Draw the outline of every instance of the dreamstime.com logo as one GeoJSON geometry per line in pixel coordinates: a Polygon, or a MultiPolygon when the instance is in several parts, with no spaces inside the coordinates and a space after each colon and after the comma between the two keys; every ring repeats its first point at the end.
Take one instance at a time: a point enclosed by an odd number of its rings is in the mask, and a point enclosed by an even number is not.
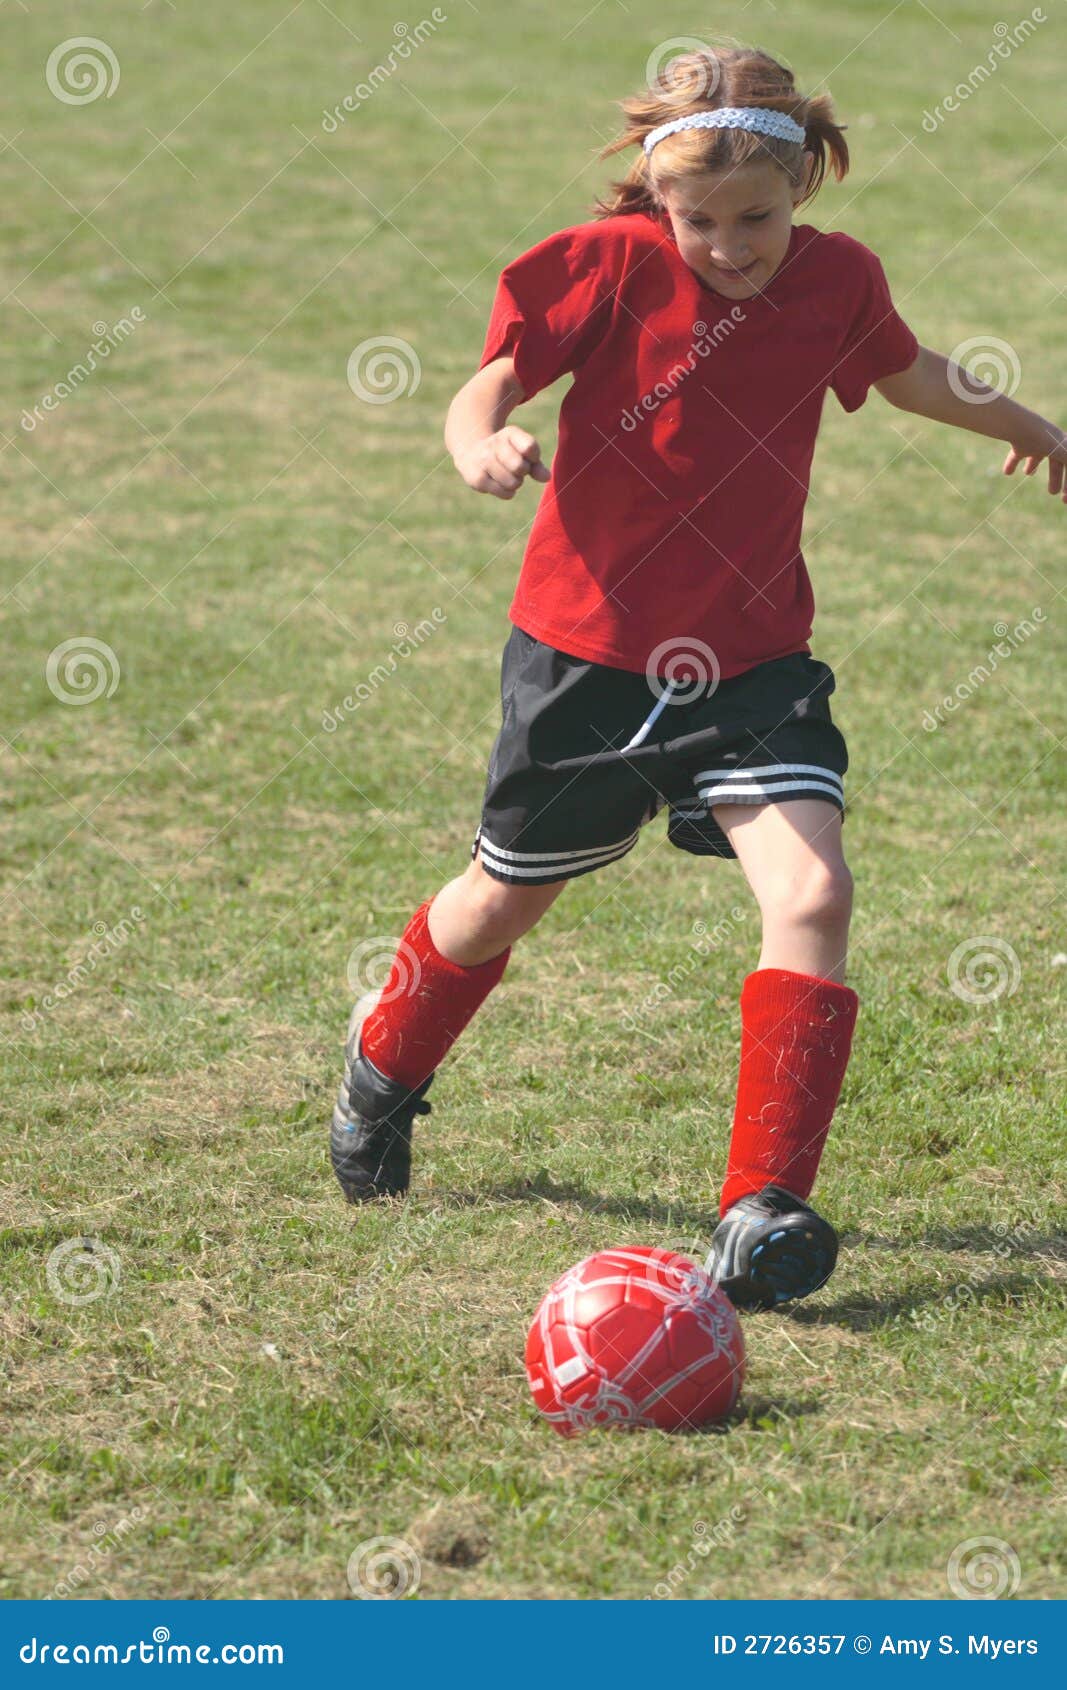
{"type": "Polygon", "coordinates": [[[102,697],[110,698],[118,688],[121,673],[119,661],[113,649],[103,641],[90,636],[79,636],[65,641],[53,649],[46,662],[45,677],[49,689],[60,703],[80,706],[92,703],[102,697]]]}
{"type": "Polygon", "coordinates": [[[429,18],[425,18],[413,27],[402,20],[393,25],[393,32],[396,40],[382,62],[378,64],[370,71],[366,80],[361,82],[332,109],[323,109],[320,122],[322,129],[328,134],[334,134],[346,120],[347,115],[356,111],[388,80],[424,41],[430,38],[438,27],[448,20],[448,15],[435,5],[429,18]]]}
{"type": "Polygon", "coordinates": [[[652,691],[661,701],[672,705],[687,704],[702,695],[711,696],[719,684],[721,670],[717,655],[705,642],[690,636],[675,636],[661,642],[650,654],[645,667],[646,678],[652,691]]]}
{"type": "Polygon", "coordinates": [[[743,906],[736,905],[731,908],[729,917],[722,917],[710,931],[706,922],[698,919],[691,925],[694,938],[691,942],[690,953],[683,961],[673,966],[665,978],[657,981],[641,1000],[627,1008],[621,1015],[621,1022],[628,1032],[650,1032],[648,1024],[662,1003],[680,989],[700,966],[701,961],[724,944],[747,918],[749,911],[743,906]]]}
{"type": "Polygon", "coordinates": [[[1022,19],[1013,27],[1002,20],[993,25],[994,44],[987,55],[985,61],[974,66],[965,80],[960,82],[931,110],[923,110],[922,127],[927,133],[934,134],[941,124],[987,82],[1003,60],[1007,59],[1035,33],[1037,26],[1048,20],[1042,8],[1035,5],[1028,17],[1022,19]]]}
{"type": "Polygon", "coordinates": [[[416,393],[421,381],[421,362],[413,346],[403,338],[392,336],[376,336],[363,341],[352,350],[347,363],[347,380],[353,394],[364,402],[377,405],[387,404],[416,393]]]}
{"type": "Polygon", "coordinates": [[[121,317],[110,325],[102,320],[93,323],[92,331],[95,338],[83,358],[69,368],[65,374],[37,402],[32,409],[24,408],[20,423],[24,432],[32,433],[50,412],[54,412],[63,400],[69,397],[134,333],[135,329],[147,320],[147,315],[140,306],[133,306],[126,316],[121,317]]]}
{"type": "Polygon", "coordinates": [[[668,705],[688,704],[699,696],[711,696],[718,687],[721,671],[716,654],[706,643],[692,636],[682,635],[671,637],[659,643],[651,652],[645,666],[646,681],[658,702],[626,745],[621,748],[624,753],[640,747],[648,737],[655,723],[668,705]]]}
{"type": "Polygon", "coordinates": [[[951,989],[962,1001],[977,1005],[992,1002],[1015,993],[1021,981],[1021,964],[1017,953],[1008,942],[995,936],[983,935],[969,938],[957,945],[949,959],[947,971],[951,989]]]}
{"type": "Polygon", "coordinates": [[[352,1594],[359,1599],[395,1600],[413,1597],[421,1583],[421,1562],[414,1548],[403,1539],[384,1536],[364,1541],[354,1550],[347,1563],[347,1581],[352,1594]]]}
{"type": "Polygon", "coordinates": [[[698,38],[674,37],[659,43],[647,57],[645,72],[647,86],[658,91],[675,91],[682,85],[693,98],[709,98],[719,86],[721,71],[719,61],[713,50],[698,38]]]}
{"type": "MultiPolygon", "coordinates": [[[[988,1283],[982,1271],[977,1269],[965,1279],[958,1281],[931,1306],[924,1308],[913,1307],[909,1312],[910,1320],[925,1332],[932,1334],[937,1332],[940,1324],[958,1312],[972,1308],[982,1297],[988,1283]]],[[[1026,1252],[1038,1256],[1042,1255],[1042,1240],[999,1221],[992,1224],[991,1230],[995,1240],[990,1251],[1000,1264],[1007,1263],[1015,1253],[1026,1252]]]]}
{"type": "Polygon", "coordinates": [[[1006,660],[1037,632],[1038,627],[1048,621],[1043,607],[1035,606],[1030,617],[1023,617],[1011,628],[1001,619],[992,626],[997,641],[987,652],[985,657],[973,666],[968,675],[956,685],[952,693],[944,695],[933,710],[924,710],[922,724],[924,731],[931,733],[935,731],[985,684],[998,669],[998,659],[1006,660]]]}
{"type": "Polygon", "coordinates": [[[118,1255],[97,1237],[79,1237],[67,1240],[54,1248],[47,1259],[45,1273],[47,1283],[54,1297],[68,1306],[84,1306],[112,1293],[118,1288],[121,1278],[121,1264],[118,1255]]]}
{"type": "Polygon", "coordinates": [[[670,1599],[702,1562],[717,1548],[729,1547],[736,1536],[739,1527],[746,1517],[744,1508],[735,1504],[727,1514],[710,1527],[702,1520],[695,1521],[692,1528],[692,1546],[684,1562],[677,1562],[666,1576],[654,1586],[650,1600],[670,1599]]]}
{"type": "Polygon", "coordinates": [[[949,355],[947,370],[948,385],[958,398],[971,404],[987,404],[1003,394],[1009,397],[1015,393],[1022,380],[1021,362],[1015,349],[1006,340],[985,334],[971,337],[958,344],[949,355]]]}
{"type": "Polygon", "coordinates": [[[46,63],[46,84],[55,98],[68,105],[83,105],[91,103],[101,97],[111,98],[119,86],[120,70],[118,59],[110,46],[100,39],[91,37],[68,38],[52,50],[46,63]]]}
{"type": "Polygon", "coordinates": [[[413,996],[418,989],[422,976],[421,963],[413,946],[404,939],[377,936],[360,941],[349,956],[346,973],[349,987],[354,996],[375,993],[380,1004],[389,1004],[400,998],[413,996]],[[391,986],[389,982],[395,964],[395,977],[391,986]]]}
{"type": "Polygon", "coordinates": [[[352,1336],[353,1321],[366,1320],[369,1298],[390,1295],[390,1283],[422,1268],[431,1260],[433,1247],[447,1227],[447,1218],[443,1213],[416,1214],[405,1208],[384,1234],[382,1245],[371,1254],[362,1257],[360,1274],[334,1308],[322,1316],[321,1329],[332,1336],[347,1339],[352,1336]]]}
{"type": "Polygon", "coordinates": [[[1018,1555],[1008,1543],[991,1535],[966,1540],[952,1551],[946,1569],[949,1588],[957,1598],[994,1600],[1015,1595],[1021,1583],[1021,1565],[1018,1555]]]}
{"type": "Polygon", "coordinates": [[[71,1597],[97,1574],[116,1550],[123,1547],[126,1537],[149,1516],[148,1510],[136,1505],[128,1514],[112,1524],[98,1519],[92,1527],[92,1541],[80,1560],[56,1585],[46,1600],[59,1600],[71,1597]]]}
{"type": "Polygon", "coordinates": [[[661,404],[672,397],[680,386],[695,369],[697,358],[705,358],[747,318],[742,305],[736,304],[711,327],[702,318],[693,323],[694,339],[683,358],[676,360],[674,364],[655,384],[620,416],[620,428],[627,433],[633,433],[645,416],[657,410],[661,404]]]}
{"type": "Polygon", "coordinates": [[[321,723],[324,732],[332,733],[364,703],[373,698],[379,688],[397,672],[400,661],[412,655],[435,632],[448,621],[447,613],[440,606],[435,606],[428,617],[424,617],[413,626],[402,620],[394,625],[394,639],[386,659],[375,666],[361,682],[339,704],[322,712],[321,723]]]}
{"type": "Polygon", "coordinates": [[[100,964],[114,955],[127,944],[131,935],[146,918],[140,906],[135,904],[128,915],[110,927],[103,921],[94,922],[92,930],[94,937],[83,956],[69,968],[66,975],[50,987],[35,1004],[34,1008],[25,1010],[21,1018],[22,1029],[28,1034],[35,1032],[51,1012],[83,987],[95,974],[100,964]]]}
{"type": "Polygon", "coordinates": [[[284,1646],[277,1643],[255,1643],[189,1644],[172,1642],[170,1630],[162,1625],[154,1628],[150,1638],[120,1646],[113,1643],[94,1643],[54,1644],[39,1641],[35,1636],[19,1649],[19,1659],[23,1664],[116,1666],[133,1663],[144,1664],[186,1665],[197,1664],[284,1665],[284,1646]]]}

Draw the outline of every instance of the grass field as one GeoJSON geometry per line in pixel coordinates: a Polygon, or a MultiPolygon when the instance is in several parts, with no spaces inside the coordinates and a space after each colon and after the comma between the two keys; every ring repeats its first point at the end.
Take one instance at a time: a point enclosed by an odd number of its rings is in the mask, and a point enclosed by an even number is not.
{"type": "MultiPolygon", "coordinates": [[[[11,96],[5,120],[3,920],[2,1595],[346,1597],[352,1552],[383,1536],[420,1558],[419,1597],[948,1596],[950,1557],[989,1536],[999,1586],[1024,1598],[1062,1595],[1064,1360],[1064,511],[1037,482],[998,477],[1002,448],[870,402],[853,418],[827,403],[805,536],[819,607],[813,650],[837,672],[834,713],[850,744],[846,844],[857,887],[849,980],[862,1000],[856,1042],[818,1194],[847,1245],[831,1288],[788,1316],[748,1320],[749,1375],[737,1420],[717,1435],[558,1438],[534,1416],[521,1367],[526,1324],[545,1286],[573,1260],[619,1242],[702,1245],[711,1228],[735,1086],[740,984],[759,956],[758,917],[737,864],[684,858],[655,823],[629,858],[565,891],[438,1077],[407,1206],[353,1216],[334,1187],[324,1135],[351,994],[345,967],[396,939],[414,905],[465,867],[498,713],[498,660],[535,488],[506,505],[471,495],[442,451],[444,411],[477,362],[496,275],[507,259],[589,212],[614,111],[665,34],[723,30],[771,49],[837,98],[856,168],[800,215],[874,246],[919,340],[947,353],[972,337],[1008,344],[1025,404],[1065,421],[1060,22],[1045,23],[930,130],[922,120],[994,47],[993,15],[977,4],[730,5],[715,12],[458,4],[422,38],[343,120],[322,121],[401,41],[396,12],[373,1],[233,0],[223,8],[99,3],[0,14],[11,96]],[[414,347],[422,374],[395,403],[361,401],[345,377],[354,347],[385,335],[414,347]],[[76,104],[49,91],[52,48],[85,32],[107,43],[121,72],[111,94],[76,104]],[[54,393],[101,335],[99,367],[54,393]],[[959,687],[958,706],[931,732],[923,717],[959,687]],[[988,678],[973,672],[1023,618],[988,678]],[[69,640],[99,667],[70,668],[69,640]]],[[[517,414],[549,451],[562,385],[517,414]]]]}

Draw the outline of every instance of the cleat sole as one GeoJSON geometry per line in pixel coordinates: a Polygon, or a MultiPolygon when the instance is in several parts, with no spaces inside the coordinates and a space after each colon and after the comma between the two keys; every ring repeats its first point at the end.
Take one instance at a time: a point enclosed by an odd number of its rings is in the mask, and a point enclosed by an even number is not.
{"type": "Polygon", "coordinates": [[[750,1255],[747,1272],[719,1282],[720,1288],[736,1307],[753,1311],[769,1310],[810,1295],[826,1283],[836,1264],[839,1245],[835,1232],[820,1216],[806,1215],[795,1224],[783,1227],[754,1247],[750,1255]]]}

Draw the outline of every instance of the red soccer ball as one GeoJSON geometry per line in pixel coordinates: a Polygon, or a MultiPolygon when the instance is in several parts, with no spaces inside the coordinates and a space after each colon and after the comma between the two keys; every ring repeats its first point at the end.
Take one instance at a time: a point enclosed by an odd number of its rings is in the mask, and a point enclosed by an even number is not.
{"type": "Polygon", "coordinates": [[[651,1426],[668,1431],[701,1426],[728,1416],[740,1394],[745,1358],[743,1335],[733,1306],[703,1269],[682,1255],[658,1248],[628,1247],[597,1253],[569,1269],[544,1296],[528,1334],[525,1359],[528,1379],[538,1410],[566,1437],[595,1426],[651,1426]]]}

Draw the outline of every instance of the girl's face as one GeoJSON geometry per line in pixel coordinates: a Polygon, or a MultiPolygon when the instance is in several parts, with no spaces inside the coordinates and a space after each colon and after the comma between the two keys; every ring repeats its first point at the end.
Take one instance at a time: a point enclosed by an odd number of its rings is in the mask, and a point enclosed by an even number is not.
{"type": "MultiPolygon", "coordinates": [[[[709,174],[671,185],[660,198],[668,215],[681,257],[700,278],[730,299],[750,298],[766,285],[783,260],[789,244],[793,212],[804,191],[808,172],[795,190],[783,170],[770,162],[759,161],[723,174],[709,174]]],[[[809,172],[814,155],[805,151],[806,167],[809,172]]]]}

